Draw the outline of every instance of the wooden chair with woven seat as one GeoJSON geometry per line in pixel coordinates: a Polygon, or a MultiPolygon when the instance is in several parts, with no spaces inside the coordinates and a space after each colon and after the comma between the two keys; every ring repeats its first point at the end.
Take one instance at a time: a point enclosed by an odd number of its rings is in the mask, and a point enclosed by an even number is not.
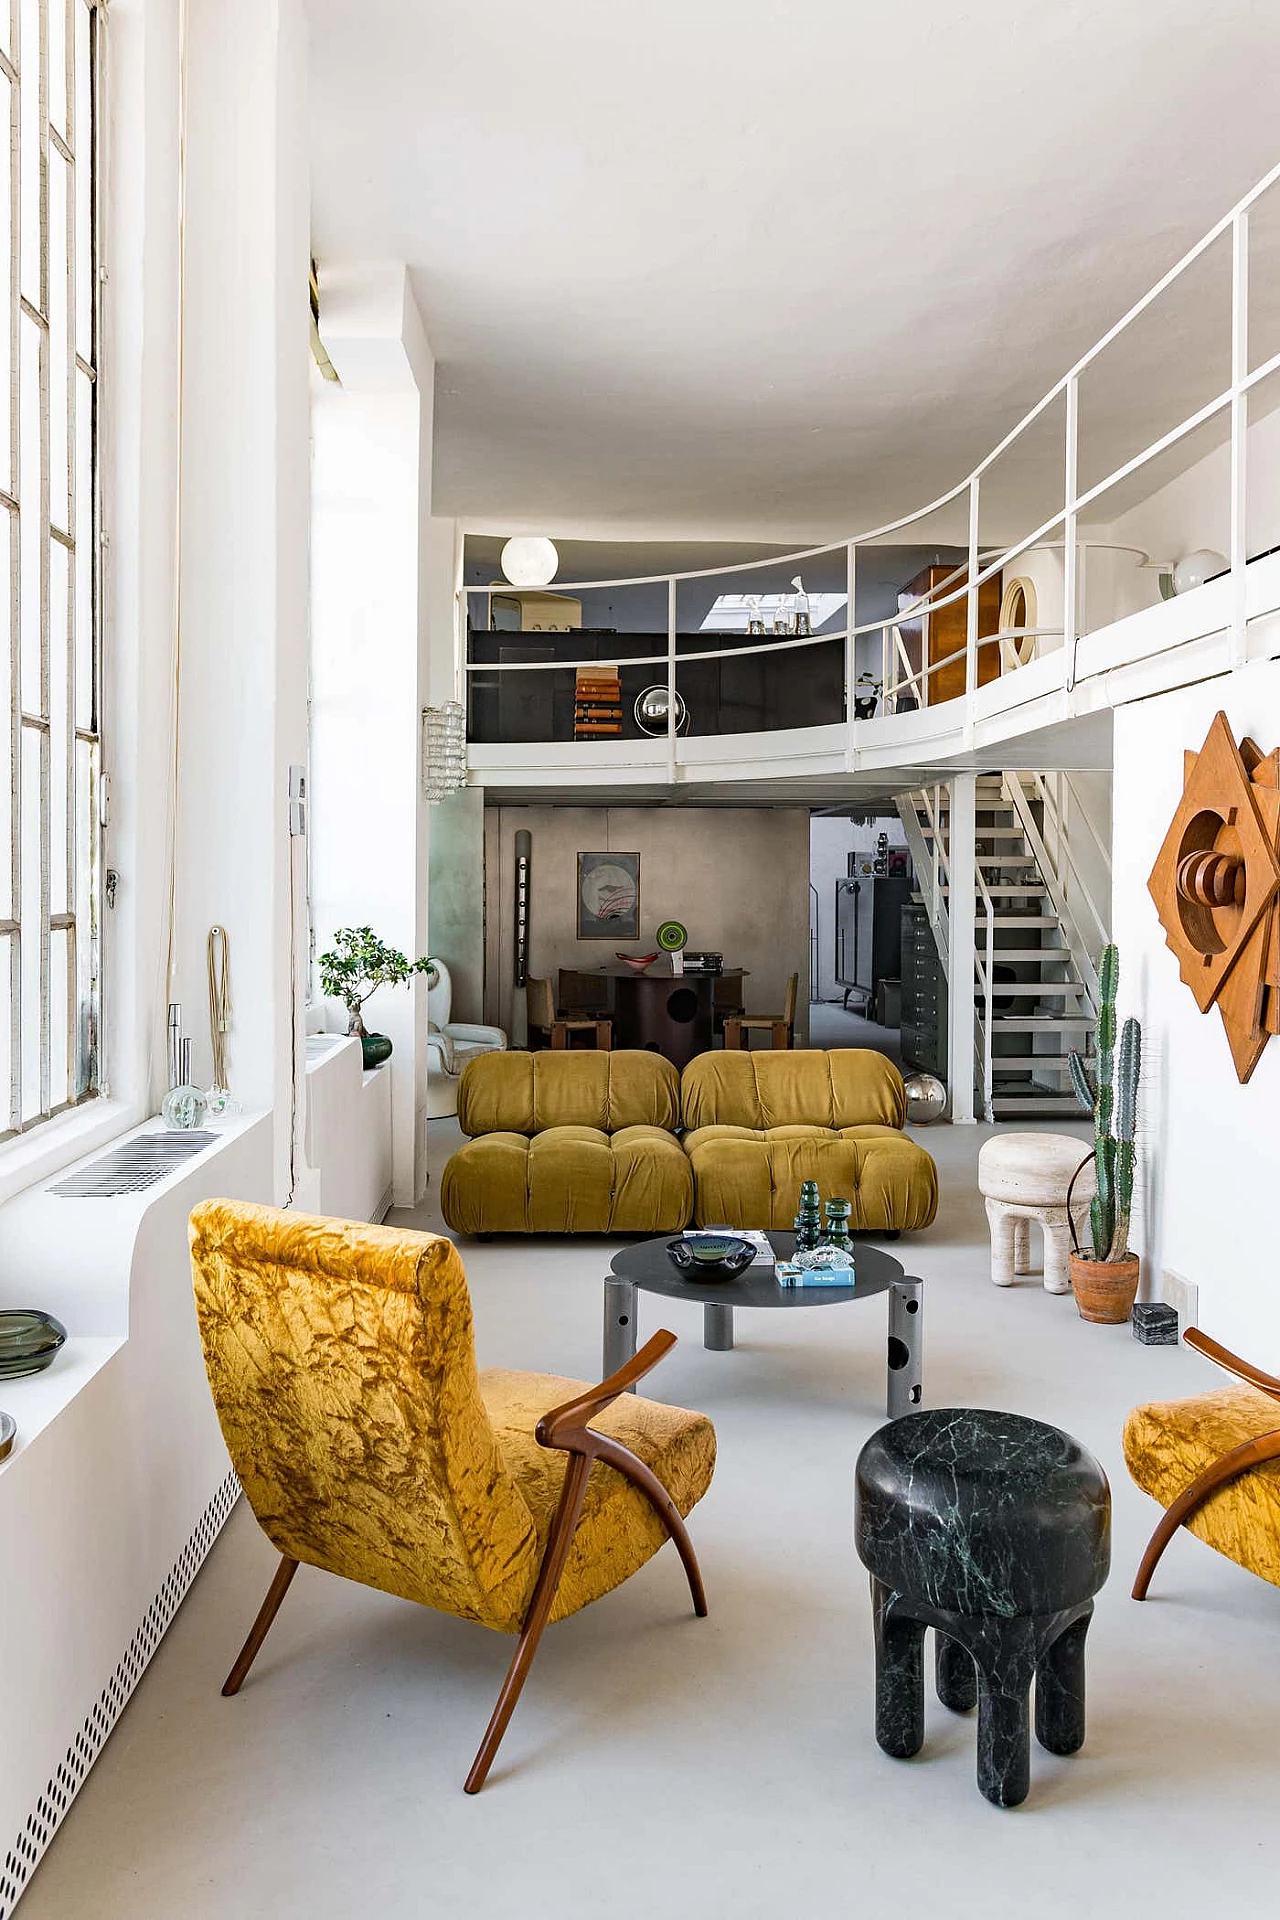
{"type": "Polygon", "coordinates": [[[612,1021],[608,1018],[591,1013],[557,1010],[551,980],[529,976],[526,983],[527,1022],[531,1043],[536,1034],[541,1046],[563,1051],[573,1046],[575,1034],[589,1036],[585,1043],[590,1049],[610,1051],[612,1046],[612,1021]]]}
{"type": "Polygon", "coordinates": [[[794,1026],[799,990],[799,973],[789,975],[785,997],[785,1008],[782,1014],[749,1014],[725,1018],[724,1026],[724,1044],[726,1049],[739,1050],[751,1044],[744,1037],[754,1031],[769,1031],[772,1049],[790,1049],[794,1043],[794,1026]]]}
{"type": "Polygon", "coordinates": [[[715,1465],[715,1430],[705,1416],[641,1399],[629,1391],[674,1346],[674,1334],[659,1332],[628,1364],[598,1386],[536,1373],[475,1369],[470,1299],[458,1250],[443,1237],[212,1200],[191,1214],[193,1278],[204,1357],[223,1436],[250,1507],[281,1560],[253,1627],[222,1689],[229,1696],[242,1686],[301,1562],[519,1638],[502,1690],[464,1787],[475,1793],[483,1784],[530,1669],[543,1629],[617,1587],[672,1538],[683,1561],[697,1615],[707,1613],[701,1576],[683,1519],[706,1491],[715,1465]]]}
{"type": "Polygon", "coordinates": [[[1124,1432],[1124,1455],[1132,1479],[1166,1508],[1143,1555],[1132,1592],[1134,1600],[1145,1600],[1156,1567],[1174,1536],[1183,1525],[1217,1551],[1280,1587],[1280,1379],[1260,1370],[1193,1327],[1186,1330],[1183,1341],[1244,1383],[1181,1400],[1140,1406],[1129,1415],[1124,1432]]]}

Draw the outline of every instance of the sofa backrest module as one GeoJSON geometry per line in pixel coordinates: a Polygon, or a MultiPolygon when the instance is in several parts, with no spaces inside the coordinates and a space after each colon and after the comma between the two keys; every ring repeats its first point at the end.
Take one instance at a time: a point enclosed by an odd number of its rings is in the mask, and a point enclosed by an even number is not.
{"type": "Polygon", "coordinates": [[[710,1052],[697,1057],[684,1068],[681,1087],[684,1126],[690,1130],[710,1125],[729,1125],[760,1129],[797,1124],[838,1128],[877,1124],[901,1129],[905,1120],[905,1096],[901,1074],[888,1057],[869,1049],[795,1050],[762,1050],[710,1052]]]}
{"type": "Polygon", "coordinates": [[[676,1068],[662,1056],[645,1050],[589,1051],[588,1050],[489,1053],[476,1058],[466,1067],[458,1091],[458,1121],[463,1132],[472,1137],[499,1131],[532,1135],[556,1126],[587,1126],[612,1134],[632,1125],[647,1125],[673,1131],[680,1125],[680,1079],[676,1068]]]}

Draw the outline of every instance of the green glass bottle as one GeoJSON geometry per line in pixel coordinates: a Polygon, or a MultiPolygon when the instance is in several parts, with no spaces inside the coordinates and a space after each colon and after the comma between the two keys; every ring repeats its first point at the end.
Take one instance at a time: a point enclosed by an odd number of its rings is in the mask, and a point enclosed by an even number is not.
{"type": "Polygon", "coordinates": [[[826,1204],[826,1219],[821,1244],[831,1246],[852,1256],[855,1250],[850,1232],[851,1200],[840,1198],[830,1198],[826,1204]]]}
{"type": "Polygon", "coordinates": [[[801,1185],[798,1210],[793,1223],[797,1252],[810,1250],[819,1244],[823,1233],[823,1220],[819,1190],[816,1181],[808,1180],[801,1185]]]}

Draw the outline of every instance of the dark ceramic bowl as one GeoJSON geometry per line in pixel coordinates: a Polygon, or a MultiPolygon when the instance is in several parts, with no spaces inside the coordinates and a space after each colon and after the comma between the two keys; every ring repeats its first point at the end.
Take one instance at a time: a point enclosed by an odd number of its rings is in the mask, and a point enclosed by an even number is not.
{"type": "Polygon", "coordinates": [[[753,1244],[734,1235],[713,1235],[706,1235],[692,1240],[681,1238],[667,1242],[667,1252],[672,1262],[691,1279],[709,1281],[734,1279],[754,1261],[756,1249],[753,1244]]]}

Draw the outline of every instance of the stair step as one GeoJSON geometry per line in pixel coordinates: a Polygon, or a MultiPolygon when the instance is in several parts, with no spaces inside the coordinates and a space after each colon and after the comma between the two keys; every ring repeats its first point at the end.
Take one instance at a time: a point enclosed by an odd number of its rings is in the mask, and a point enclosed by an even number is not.
{"type": "Polygon", "coordinates": [[[1068,1054],[1038,1054],[1016,1055],[1003,1053],[993,1058],[993,1074],[1004,1074],[1012,1069],[1025,1070],[1051,1070],[1064,1075],[1068,1070],[1068,1054]]]}
{"type": "Polygon", "coordinates": [[[1085,1118],[1074,1095],[1059,1094],[1029,1087],[1026,1093],[992,1094],[991,1107],[993,1116],[1033,1113],[1072,1114],[1081,1119],[1085,1118]]]}
{"type": "MultiPolygon", "coordinates": [[[[993,951],[994,959],[1000,963],[1033,964],[1043,962],[1061,966],[1070,963],[1071,957],[1068,950],[1044,947],[1023,949],[994,946],[993,951]]],[[[985,925],[980,921],[978,931],[978,956],[985,960],[985,925]]],[[[1053,987],[1060,983],[1045,983],[1053,987]]]]}
{"type": "MultiPolygon", "coordinates": [[[[1048,890],[1041,881],[1021,883],[1008,882],[988,883],[987,892],[993,899],[1029,896],[1047,896],[1048,890]]],[[[950,886],[944,886],[938,890],[943,898],[949,897],[950,886]]]]}
{"type": "MultiPolygon", "coordinates": [[[[1059,923],[1056,917],[1040,915],[1006,914],[995,913],[992,917],[993,927],[1034,928],[1057,928],[1059,923]]],[[[985,924],[985,917],[979,926],[979,934],[985,924]]]]}
{"type": "Polygon", "coordinates": [[[1037,862],[1032,854],[1028,853],[1019,854],[1011,852],[1006,853],[980,854],[975,857],[977,866],[997,868],[1010,867],[1036,866],[1037,862]]]}
{"type": "MultiPolygon", "coordinates": [[[[1010,1015],[994,1014],[992,1021],[993,1031],[1010,1032],[1037,1032],[1056,1033],[1065,1028],[1089,1028],[1095,1023],[1090,1015],[1081,1014],[1039,1015],[1016,1014],[1010,1015]]],[[[997,998],[1000,990],[996,989],[997,998]]]]}
{"type": "Polygon", "coordinates": [[[1085,990],[1083,984],[1076,982],[1004,982],[996,980],[991,985],[994,998],[1019,995],[1045,998],[1081,995],[1085,990]]]}

